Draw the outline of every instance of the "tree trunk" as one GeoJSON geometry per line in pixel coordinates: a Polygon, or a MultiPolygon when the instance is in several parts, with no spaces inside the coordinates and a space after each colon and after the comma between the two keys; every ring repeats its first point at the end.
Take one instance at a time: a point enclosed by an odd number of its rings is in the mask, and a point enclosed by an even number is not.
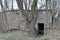
{"type": "Polygon", "coordinates": [[[25,32],[31,33],[30,32],[30,24],[26,19],[25,21],[25,28],[24,26],[25,32]]]}
{"type": "MultiPolygon", "coordinates": [[[[35,10],[34,12],[36,4],[35,2],[38,0],[34,0],[32,5],[32,9],[29,13],[28,10],[24,11],[22,1],[20,0],[16,0],[19,8],[22,14],[22,15],[25,19],[25,31],[28,31],[29,33],[36,34],[36,32],[35,25],[36,21],[35,18],[36,20],[34,13],[35,15],[35,10]],[[30,17],[29,16],[30,13],[30,17]],[[30,20],[28,19],[30,18],[30,20]]],[[[37,17],[37,16],[36,15],[36,17],[37,17]]]]}
{"type": "Polygon", "coordinates": [[[2,18],[3,19],[2,24],[2,29],[5,33],[7,31],[8,25],[7,17],[5,12],[5,8],[4,10],[2,3],[2,0],[1,0],[1,4],[0,2],[2,9],[3,13],[4,11],[2,18]]]}
{"type": "Polygon", "coordinates": [[[36,33],[35,22],[33,20],[30,24],[30,29],[32,34],[35,35],[36,35],[36,33]]]}

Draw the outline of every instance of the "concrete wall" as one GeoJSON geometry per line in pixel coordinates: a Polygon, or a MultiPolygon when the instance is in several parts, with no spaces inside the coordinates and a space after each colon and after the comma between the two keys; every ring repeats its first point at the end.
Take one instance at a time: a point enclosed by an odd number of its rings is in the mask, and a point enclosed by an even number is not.
{"type": "MultiPolygon", "coordinates": [[[[23,31],[24,27],[24,19],[19,11],[15,12],[4,12],[6,13],[8,25],[7,26],[7,30],[12,29],[22,29],[23,31]]],[[[1,31],[3,27],[2,23],[3,25],[4,20],[4,18],[3,20],[4,16],[3,13],[0,13],[0,29],[1,31]]],[[[4,26],[4,28],[5,28],[5,27],[4,26]]]]}
{"type": "MultiPolygon", "coordinates": [[[[21,28],[19,29],[24,30],[25,27],[24,26],[25,24],[24,19],[21,13],[22,12],[16,11],[18,12],[5,12],[7,17],[8,27],[7,25],[8,29],[15,29],[13,28],[18,29],[21,28]]],[[[52,14],[49,12],[47,13],[43,11],[41,12],[39,12],[37,22],[36,20],[36,24],[35,27],[38,28],[38,23],[44,23],[44,26],[48,27],[51,22],[52,24],[52,14]],[[49,25],[46,25],[47,24],[49,25]]],[[[0,14],[1,15],[0,18],[0,22],[1,22],[2,16],[2,14],[0,14]]],[[[0,23],[0,24],[1,24],[1,23],[0,23]]]]}
{"type": "Polygon", "coordinates": [[[9,12],[11,13],[8,12],[7,14],[8,26],[9,24],[8,29],[15,29],[13,28],[18,29],[20,29],[20,26],[22,26],[23,22],[24,19],[20,13],[21,12],[9,12]]]}
{"type": "Polygon", "coordinates": [[[49,24],[53,23],[52,22],[52,14],[49,12],[45,13],[47,12],[43,11],[41,13],[40,11],[37,19],[37,21],[35,26],[38,30],[38,23],[44,23],[45,28],[46,27],[49,27],[49,24]]]}

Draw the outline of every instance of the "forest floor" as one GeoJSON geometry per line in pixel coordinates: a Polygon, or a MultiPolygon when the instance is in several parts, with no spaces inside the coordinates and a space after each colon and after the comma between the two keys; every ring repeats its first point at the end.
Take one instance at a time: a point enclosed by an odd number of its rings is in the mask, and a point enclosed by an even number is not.
{"type": "Polygon", "coordinates": [[[26,34],[28,33],[24,33],[20,31],[11,31],[13,32],[4,33],[0,33],[0,40],[46,40],[44,36],[36,37],[35,37],[31,35],[26,34]]]}
{"type": "Polygon", "coordinates": [[[54,30],[56,31],[52,30],[55,32],[50,31],[52,32],[48,32],[50,33],[48,34],[44,36],[45,35],[41,36],[36,36],[38,37],[33,36],[30,34],[19,31],[12,31],[5,33],[0,33],[0,40],[60,40],[60,31],[58,31],[54,30]],[[59,36],[59,37],[58,38],[58,36],[59,36]]]}

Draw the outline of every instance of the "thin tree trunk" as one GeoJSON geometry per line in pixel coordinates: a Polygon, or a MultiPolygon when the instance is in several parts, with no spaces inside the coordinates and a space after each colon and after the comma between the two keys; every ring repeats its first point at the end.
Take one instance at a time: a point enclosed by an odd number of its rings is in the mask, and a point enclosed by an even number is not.
{"type": "Polygon", "coordinates": [[[8,25],[7,17],[5,11],[5,9],[3,7],[2,2],[1,4],[2,10],[4,13],[2,17],[3,17],[3,21],[2,24],[3,22],[2,29],[3,31],[7,31],[8,25]]]}
{"type": "Polygon", "coordinates": [[[25,32],[31,33],[30,32],[30,24],[26,19],[25,21],[25,32]]]}

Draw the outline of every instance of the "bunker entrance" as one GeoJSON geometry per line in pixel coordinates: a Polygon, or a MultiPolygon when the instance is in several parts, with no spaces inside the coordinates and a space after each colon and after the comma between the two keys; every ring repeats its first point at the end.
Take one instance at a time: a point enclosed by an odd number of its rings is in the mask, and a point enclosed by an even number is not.
{"type": "Polygon", "coordinates": [[[44,35],[44,23],[38,23],[38,35],[44,35]]]}

